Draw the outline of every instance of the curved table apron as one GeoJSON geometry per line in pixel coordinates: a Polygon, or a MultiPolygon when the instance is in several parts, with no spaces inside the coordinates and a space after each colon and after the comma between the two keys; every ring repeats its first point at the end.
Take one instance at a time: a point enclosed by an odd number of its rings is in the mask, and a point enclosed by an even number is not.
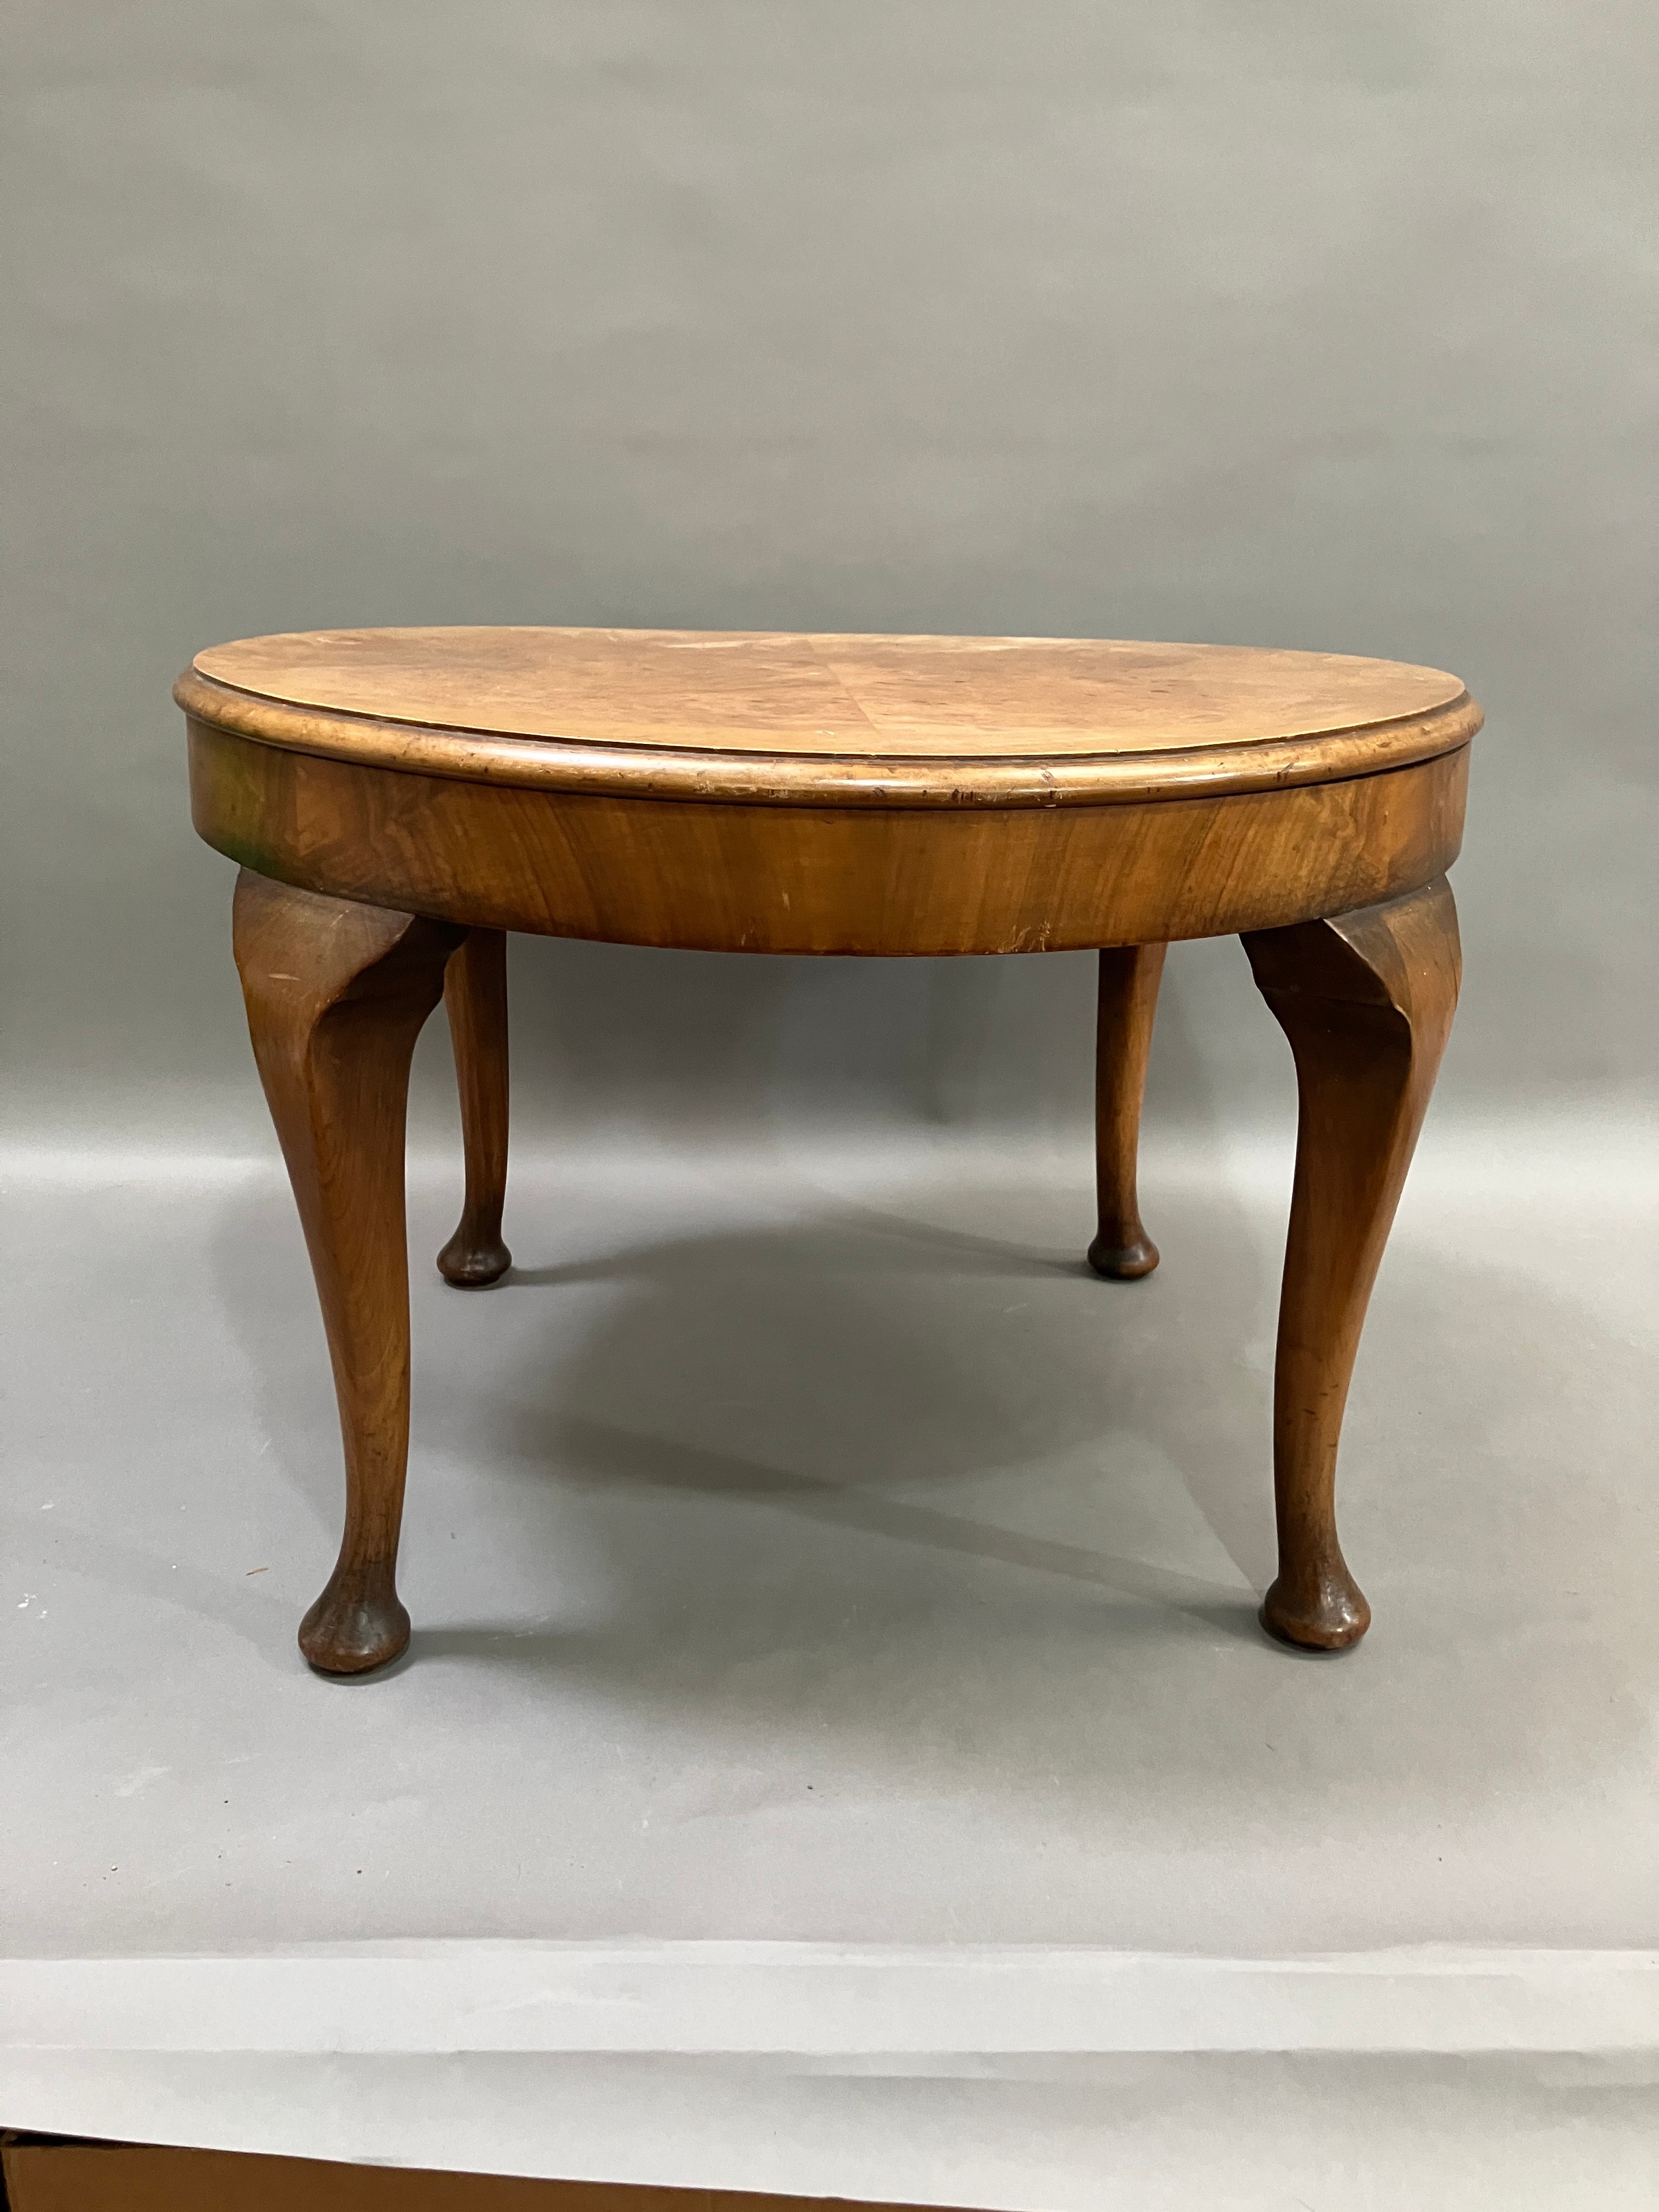
{"type": "Polygon", "coordinates": [[[362,1672],[398,1655],[410,1631],[394,1583],[409,1416],[402,1142],[409,1062],[418,1027],[442,995],[455,1042],[467,1160],[467,1205],[439,1267],[457,1287],[485,1286],[510,1264],[500,1232],[507,1153],[504,931],[694,950],[892,956],[1099,950],[1095,1272],[1127,1280],[1158,1264],[1134,1193],[1139,1109],[1164,947],[1173,940],[1238,932],[1296,1057],[1302,1108],[1275,1382],[1274,1456],[1280,1564],[1261,1617],[1280,1639],[1328,1651],[1357,1643],[1370,1617],[1335,1537],[1336,1442],[1364,1309],[1449,1024],[1459,975],[1455,909],[1443,879],[1461,840],[1474,702],[1441,672],[1335,656],[1079,641],[878,639],[548,630],[319,633],[244,641],[201,654],[175,689],[188,720],[193,821],[205,841],[241,864],[235,935],[254,1046],[307,1234],[335,1368],[347,1461],[347,1528],[336,1572],[301,1628],[301,1649],[322,1672],[362,1672]]]}

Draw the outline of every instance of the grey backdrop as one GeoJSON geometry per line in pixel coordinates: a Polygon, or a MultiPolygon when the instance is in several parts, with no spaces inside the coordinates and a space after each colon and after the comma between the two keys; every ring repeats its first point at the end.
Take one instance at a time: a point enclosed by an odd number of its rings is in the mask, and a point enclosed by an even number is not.
{"type": "MultiPolygon", "coordinates": [[[[1460,892],[1468,977],[1441,1109],[1627,1107],[1653,1070],[1652,936],[1656,34],[1642,0],[1585,9],[1567,0],[1023,0],[1019,6],[920,0],[13,0],[0,23],[4,431],[5,933],[10,1110],[33,1140],[266,1145],[227,951],[229,866],[191,837],[171,677],[198,646],[263,629],[454,620],[1083,633],[1260,641],[1395,655],[1455,668],[1487,705],[1460,892]]],[[[1086,1106],[1091,979],[1086,957],[943,963],[778,963],[536,943],[514,952],[520,1133],[632,1124],[750,1129],[799,1115],[1069,1125],[1086,1106]]],[[[1205,945],[1173,961],[1152,1090],[1165,1118],[1286,1108],[1289,1071],[1235,946],[1205,945]]]]}
{"type": "MultiPolygon", "coordinates": [[[[5,1589],[7,1947],[80,1966],[21,1999],[4,2121],[24,2127],[706,2185],[1026,2207],[1126,2203],[1458,2203],[1529,2212],[1654,2201],[1650,2050],[1534,2058],[1508,2045],[1588,1960],[1613,2021],[1655,1940],[1653,1234],[1637,1122],[1655,1073],[1653,696],[1657,31],[1632,0],[9,0],[0,10],[0,599],[8,1203],[5,1589]],[[1093,632],[1349,648],[1453,667],[1487,705],[1462,865],[1468,987],[1437,1106],[1372,1315],[1344,1444],[1344,1531],[1378,1625],[1340,1668],[1296,1665],[1253,1625],[1273,1565],[1267,1438],[1285,1153],[1234,1139],[1294,1117],[1288,1055],[1234,945],[1177,948],[1158,1032],[1148,1215],[1169,1263],[1133,1293],[1086,1288],[1090,959],[787,963],[525,941],[515,947],[517,1145],[586,1146],[520,1178],[503,1294],[456,1299],[431,1269],[458,1180],[441,1024],[424,1046],[416,1112],[449,1152],[412,1178],[415,1449],[400,1579],[416,1624],[411,1664],[352,1690],[310,1679],[293,1642],[338,1528],[339,1448],[313,1294],[252,1071],[228,953],[229,865],[191,837],[173,675],[202,644],[280,628],[454,620],[1093,632]],[[862,2054],[832,2105],[830,2073],[601,2067],[478,2069],[436,2021],[431,2064],[118,2050],[137,1964],[220,1948],[323,1946],[315,2020],[339,2013],[331,1946],[436,1936],[460,2036],[489,2011],[502,1941],[641,1938],[661,1964],[708,1936],[869,1944],[892,1960],[980,1941],[1240,1960],[1435,1944],[1424,2055],[1376,2062],[1323,2048],[1325,1998],[1280,2018],[1304,2071],[1064,2053],[908,2077],[862,2054]],[[1502,1991],[1502,2064],[1462,2052],[1502,1991]],[[78,2045],[61,1989],[92,1990],[78,2045]]],[[[664,2000],[629,1954],[629,2007],[664,2000]]]]}

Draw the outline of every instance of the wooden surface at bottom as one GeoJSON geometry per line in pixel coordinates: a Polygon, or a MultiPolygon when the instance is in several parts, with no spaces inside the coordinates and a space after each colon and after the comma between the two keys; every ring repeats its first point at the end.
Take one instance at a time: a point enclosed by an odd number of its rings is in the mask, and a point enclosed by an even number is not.
{"type": "MultiPolygon", "coordinates": [[[[340,2164],[301,2159],[161,2147],[25,2142],[7,2143],[2,2154],[11,2212],[833,2212],[840,2201],[696,2189],[645,2187],[340,2164]]],[[[859,2212],[903,2212],[903,2208],[864,2205],[859,2212]]]]}

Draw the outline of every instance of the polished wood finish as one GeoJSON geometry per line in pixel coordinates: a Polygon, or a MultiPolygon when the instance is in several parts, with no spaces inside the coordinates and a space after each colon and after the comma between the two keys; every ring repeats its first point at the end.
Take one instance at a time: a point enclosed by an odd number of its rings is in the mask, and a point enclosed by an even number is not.
{"type": "Polygon", "coordinates": [[[453,629],[314,633],[244,641],[200,653],[174,689],[188,715],[256,741],[369,767],[419,771],[523,788],[755,805],[1048,807],[1271,789],[1381,772],[1467,744],[1481,717],[1457,678],[1439,671],[1338,655],[1090,640],[876,637],[464,628],[453,629]]]}
{"type": "Polygon", "coordinates": [[[336,1573],[301,1632],[313,1664],[354,1672],[392,1656],[408,1634],[392,1583],[407,1437],[408,1325],[400,1156],[410,1051],[441,989],[455,1041],[467,1164],[467,1202],[438,1264],[450,1282],[473,1287],[500,1277],[507,1121],[504,931],[738,952],[902,955],[1099,949],[1096,1271],[1128,1279],[1157,1266],[1135,1194],[1138,1126],[1164,945],[1237,931],[1296,1054],[1303,1108],[1276,1382],[1275,1459],[1281,1566],[1263,1615],[1277,1636],[1322,1650],[1356,1641],[1369,1615],[1339,1550],[1333,1513],[1335,1445],[1364,1310],[1450,1017],[1456,981],[1455,920],[1443,877],[1460,847],[1475,703],[1442,672],[1337,656],[1090,641],[469,629],[331,633],[244,641],[201,654],[175,689],[188,720],[193,816],[203,837],[243,865],[236,935],[256,1048],[312,1248],[339,1393],[348,1471],[347,1530],[336,1573]]]}
{"type": "Polygon", "coordinates": [[[1327,1650],[1345,1648],[1363,1637],[1371,1614],[1341,1555],[1334,1518],[1335,1464],[1343,1413],[1367,1304],[1451,1024],[1462,973],[1456,916],[1450,889],[1442,878],[1390,905],[1245,938],[1255,980],[1290,1041],[1297,1067],[1300,1103],[1297,1162],[1279,1319],[1274,1395],[1274,1462],[1280,1570],[1263,1603],[1263,1623],[1284,1641],[1327,1650]]]}
{"type": "Polygon", "coordinates": [[[473,929],[450,957],[445,973],[444,994],[457,1071],[463,1134],[465,1181],[463,1215],[453,1235],[437,1257],[439,1271],[453,1288],[482,1288],[495,1283],[512,1263],[501,1234],[508,1147],[508,1031],[505,937],[498,931],[473,929]]]}
{"type": "Polygon", "coordinates": [[[270,747],[194,723],[190,736],[195,826],[210,844],[261,873],[308,889],[498,929],[684,949],[881,955],[1030,952],[1178,940],[1273,927],[1386,900],[1444,871],[1458,852],[1467,780],[1468,747],[1401,769],[1331,782],[1241,795],[1051,808],[787,807],[590,794],[392,771],[270,747]]]}
{"type": "Polygon", "coordinates": [[[333,1575],[300,1628],[301,1648],[313,1665],[329,1673],[360,1673],[393,1658],[407,1644],[410,1624],[394,1588],[408,1443],[410,1364],[404,1155],[408,1076],[416,1036],[442,993],[445,966],[459,939],[452,925],[291,890],[243,870],[234,902],[234,942],[257,1063],[289,1170],[312,1260],[335,1378],[345,1452],[346,1526],[333,1575]]]}
{"type": "Polygon", "coordinates": [[[1157,945],[1103,949],[1099,959],[1096,1070],[1096,1151],[1098,1227],[1087,1255],[1089,1264],[1102,1277],[1121,1280],[1138,1279],[1155,1269],[1160,1257],[1139,1217],[1137,1185],[1139,1124],[1156,1009],[1167,946],[1157,945]]]}
{"type": "Polygon", "coordinates": [[[307,633],[243,640],[197,654],[194,671],[210,680],[279,704],[477,734],[710,751],[736,750],[821,757],[848,755],[962,757],[1177,751],[1316,735],[1437,714],[1466,696],[1459,680],[1437,670],[1349,656],[1219,646],[1093,640],[451,627],[440,629],[307,633]]]}

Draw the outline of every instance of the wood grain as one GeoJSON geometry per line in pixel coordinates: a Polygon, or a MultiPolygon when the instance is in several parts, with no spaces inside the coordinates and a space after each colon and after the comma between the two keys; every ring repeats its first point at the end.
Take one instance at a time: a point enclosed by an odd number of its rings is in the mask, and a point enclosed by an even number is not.
{"type": "Polygon", "coordinates": [[[1452,1022],[1462,972],[1455,902],[1443,879],[1393,904],[1244,939],[1257,983],[1291,1043],[1301,1098],[1297,1161],[1280,1310],[1274,1393],[1274,1462],[1280,1569],[1263,1606],[1264,1625],[1286,1642],[1328,1650],[1346,1648],[1364,1635],[1370,1609],[1346,1566],[1337,1536],[1334,1510],[1335,1461],[1347,1393],[1369,1298],[1452,1022]]]}
{"type": "Polygon", "coordinates": [[[444,994],[456,1065],[463,1134],[465,1181],[463,1212],[456,1231],[437,1257],[438,1270],[453,1287],[485,1288],[500,1279],[512,1262],[501,1233],[507,1164],[509,1103],[506,939],[499,931],[472,929],[450,957],[445,973],[444,994]]]}
{"type": "Polygon", "coordinates": [[[198,673],[266,699],[342,714],[505,736],[799,753],[971,756],[984,750],[1038,755],[1180,750],[1200,744],[1249,744],[1412,718],[1452,705],[1464,694],[1459,679],[1437,670],[1349,656],[1219,646],[1094,640],[651,631],[556,628],[455,628],[291,634],[238,641],[196,655],[198,673]]]}
{"type": "Polygon", "coordinates": [[[319,891],[493,928],[659,946],[775,953],[945,954],[1048,951],[1181,939],[1281,925],[1385,900],[1444,872],[1461,842],[1468,748],[1384,774],[1269,792],[1085,808],[789,808],[566,793],[399,772],[277,749],[192,722],[191,771],[194,822],[205,841],[258,872],[319,891]]]}
{"type": "Polygon", "coordinates": [[[1440,671],[1347,656],[1237,647],[1083,640],[897,637],[465,628],[301,634],[243,641],[202,653],[179,678],[174,696],[197,719],[262,743],[379,766],[529,787],[748,803],[929,805],[1102,804],[1181,791],[1266,789],[1376,772],[1467,744],[1480,718],[1458,679],[1440,671]]]}
{"type": "Polygon", "coordinates": [[[300,1629],[301,1650],[323,1672],[349,1674],[381,1665],[404,1648],[410,1626],[394,1586],[409,1435],[409,1316],[404,1187],[407,1083],[416,1036],[441,994],[445,965],[459,939],[453,926],[291,890],[244,870],[237,881],[233,934],[257,1064],[288,1167],[313,1268],[336,1383],[345,1457],[346,1525],[335,1571],[300,1629]]]}

